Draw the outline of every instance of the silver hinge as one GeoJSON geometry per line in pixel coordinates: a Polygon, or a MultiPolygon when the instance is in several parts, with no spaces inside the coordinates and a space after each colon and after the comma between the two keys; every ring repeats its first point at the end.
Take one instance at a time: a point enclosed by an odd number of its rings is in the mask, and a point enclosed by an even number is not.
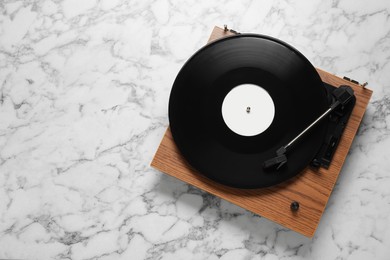
{"type": "Polygon", "coordinates": [[[353,83],[359,85],[364,88],[366,88],[366,87],[368,84],[368,82],[365,82],[361,84],[357,81],[348,77],[344,76],[343,79],[353,83]]]}
{"type": "Polygon", "coordinates": [[[240,34],[240,33],[232,29],[228,29],[228,27],[225,23],[224,28],[224,32],[230,32],[234,34],[240,34]]]}

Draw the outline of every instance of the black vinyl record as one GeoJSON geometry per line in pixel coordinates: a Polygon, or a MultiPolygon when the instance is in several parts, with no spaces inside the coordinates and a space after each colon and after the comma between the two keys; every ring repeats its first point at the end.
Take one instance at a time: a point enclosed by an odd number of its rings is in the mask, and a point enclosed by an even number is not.
{"type": "Polygon", "coordinates": [[[177,76],[172,88],[169,103],[169,118],[172,135],[177,146],[190,165],[207,177],[222,184],[239,188],[259,188],[278,184],[296,175],[308,165],[315,155],[322,143],[326,128],[323,121],[288,152],[288,162],[280,170],[264,171],[263,162],[274,157],[276,150],[290,141],[328,108],[326,91],[316,70],[302,54],[286,43],[270,37],[256,34],[242,34],[215,41],[196,52],[185,64],[177,76]],[[272,122],[266,130],[259,134],[251,136],[244,136],[236,133],[227,126],[222,115],[221,107],[226,96],[232,89],[241,84],[251,84],[259,86],[266,90],[273,100],[275,110],[272,122]]]}

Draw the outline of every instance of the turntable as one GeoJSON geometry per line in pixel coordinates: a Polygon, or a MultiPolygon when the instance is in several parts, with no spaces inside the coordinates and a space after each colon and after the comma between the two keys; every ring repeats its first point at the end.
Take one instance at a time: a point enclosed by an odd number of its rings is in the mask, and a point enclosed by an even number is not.
{"type": "Polygon", "coordinates": [[[280,40],[257,34],[241,34],[226,28],[215,27],[207,45],[194,54],[186,63],[177,76],[172,88],[169,105],[169,126],[156,153],[151,165],[161,171],[309,237],[313,236],[334,186],[372,94],[371,90],[353,80],[340,78],[314,67],[298,50],[280,40]]]}

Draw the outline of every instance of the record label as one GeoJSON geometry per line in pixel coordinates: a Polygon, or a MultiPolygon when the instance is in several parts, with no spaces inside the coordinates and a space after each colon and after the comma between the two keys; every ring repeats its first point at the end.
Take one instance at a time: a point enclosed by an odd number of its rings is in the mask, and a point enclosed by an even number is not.
{"type": "Polygon", "coordinates": [[[265,131],[271,124],[274,118],[275,112],[275,108],[273,100],[266,90],[257,85],[251,84],[242,84],[233,88],[225,97],[222,106],[222,113],[223,119],[228,128],[237,134],[244,136],[255,136],[265,131]]]}

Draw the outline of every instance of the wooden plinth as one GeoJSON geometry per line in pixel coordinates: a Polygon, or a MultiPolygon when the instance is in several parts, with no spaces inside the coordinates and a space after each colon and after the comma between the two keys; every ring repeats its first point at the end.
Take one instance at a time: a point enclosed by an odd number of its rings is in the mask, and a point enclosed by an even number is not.
{"type": "MultiPolygon", "coordinates": [[[[166,132],[151,164],[156,169],[239,206],[269,219],[308,237],[313,236],[334,186],[368,104],[372,91],[319,69],[317,70],[323,81],[334,86],[349,85],[354,89],[356,97],[356,104],[344,132],[329,169],[321,168],[317,171],[307,168],[291,180],[269,188],[248,190],[232,188],[222,185],[207,178],[192,168],[181,155],[173,140],[169,127],[166,132]],[[290,205],[293,200],[299,202],[300,206],[298,212],[291,212],[290,205]]],[[[225,32],[222,28],[215,27],[208,42],[231,35],[229,31],[225,32]]]]}

